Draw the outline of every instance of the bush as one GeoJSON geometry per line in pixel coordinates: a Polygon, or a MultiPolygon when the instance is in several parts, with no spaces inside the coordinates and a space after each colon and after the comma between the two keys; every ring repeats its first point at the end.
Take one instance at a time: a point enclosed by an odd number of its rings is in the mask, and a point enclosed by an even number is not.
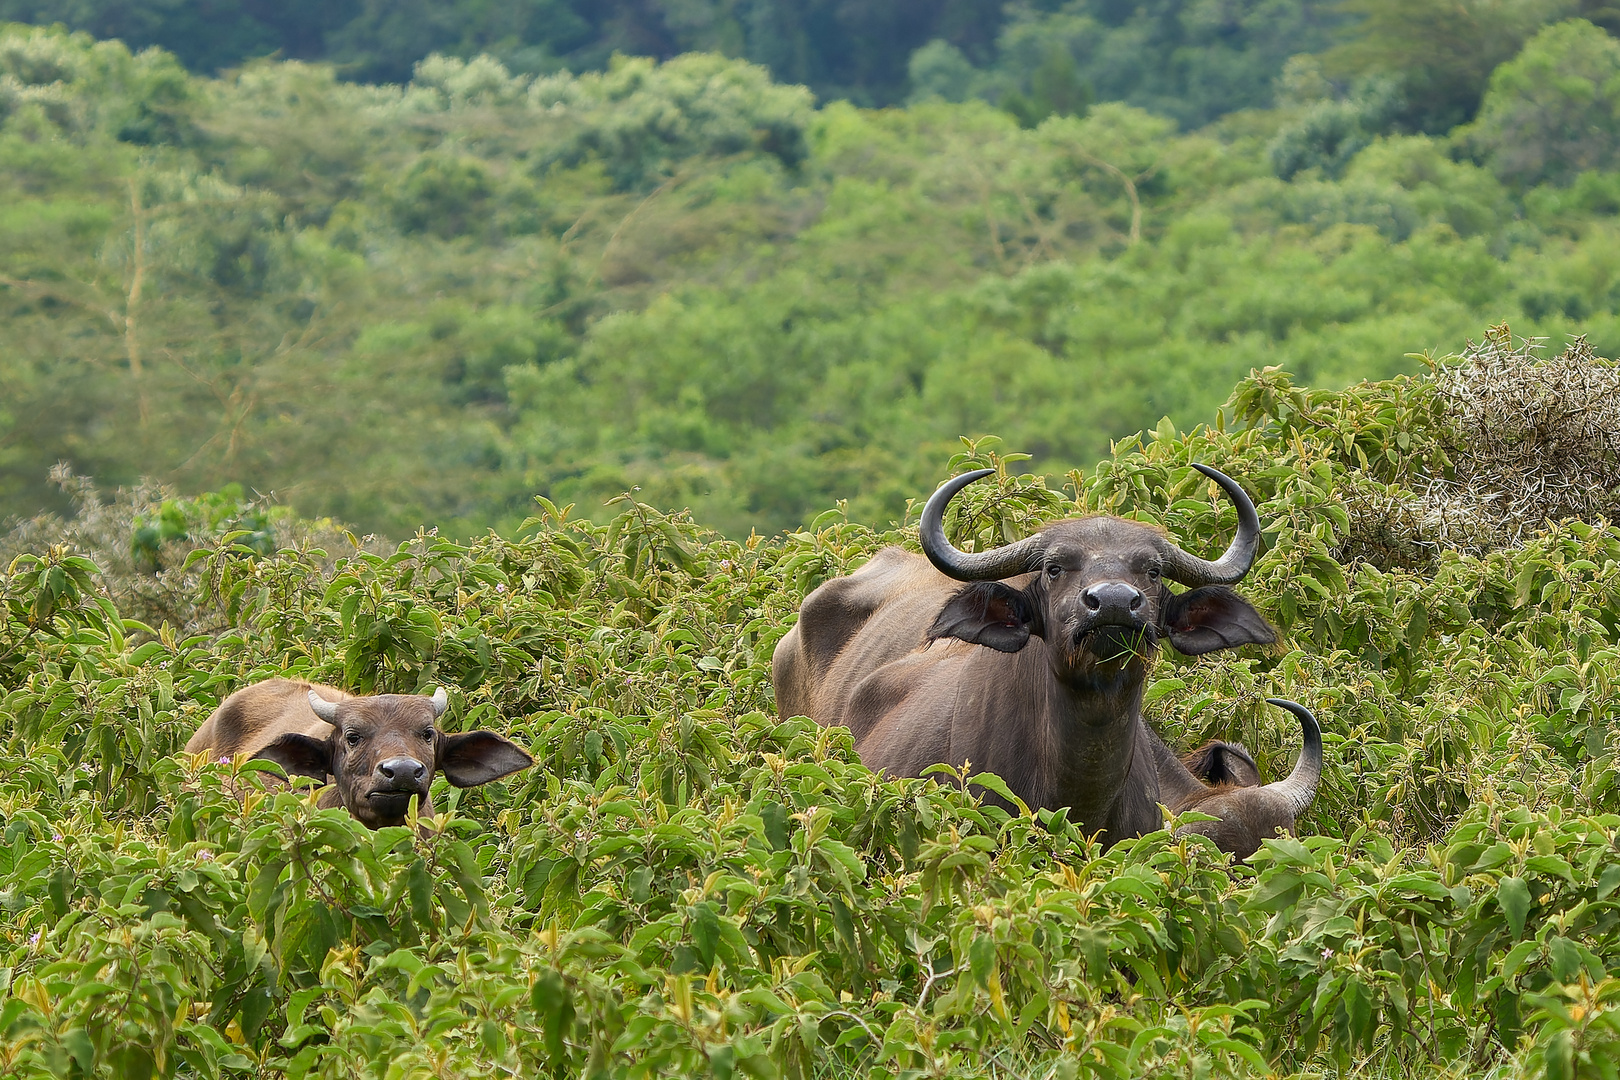
{"type": "Polygon", "coordinates": [[[1260,703],[1270,693],[1307,700],[1323,717],[1330,767],[1299,837],[1270,840],[1251,866],[1229,866],[1205,840],[1157,832],[1101,852],[1055,812],[1010,814],[974,801],[964,776],[886,780],[858,765],[847,732],[773,714],[769,657],[804,592],[914,531],[875,532],[832,510],[789,536],[733,542],[625,498],[603,525],[545,503],[517,535],[456,543],[431,534],[330,562],[313,549],[260,555],[223,538],[192,551],[192,600],[220,613],[217,632],[185,636],[129,620],[72,542],[30,546],[0,580],[0,905],[0,1055],[10,1076],[453,1075],[1048,1075],[1069,1076],[1479,1073],[1526,1077],[1599,1060],[1615,1037],[1620,795],[1606,680],[1620,656],[1620,533],[1571,518],[1480,554],[1437,548],[1420,570],[1344,554],[1358,495],[1445,471],[1456,436],[1444,375],[1309,392],[1272,369],[1240,382],[1228,406],[1233,429],[1160,430],[1123,443],[1065,492],[1011,472],[992,440],[964,446],[947,467],[998,466],[1001,475],[955,539],[993,545],[1061,514],[1107,511],[1161,523],[1192,551],[1218,550],[1231,532],[1231,510],[1188,465],[1205,461],[1241,478],[1259,505],[1265,548],[1243,589],[1283,632],[1280,649],[1239,659],[1163,658],[1145,694],[1152,719],[1178,747],[1216,735],[1244,739],[1271,776],[1288,768],[1298,736],[1260,703]],[[498,727],[528,744],[538,765],[509,783],[436,795],[440,818],[373,834],[295,790],[256,791],[255,763],[207,763],[170,755],[226,693],[275,673],[379,690],[450,689],[447,728],[498,727]]]}

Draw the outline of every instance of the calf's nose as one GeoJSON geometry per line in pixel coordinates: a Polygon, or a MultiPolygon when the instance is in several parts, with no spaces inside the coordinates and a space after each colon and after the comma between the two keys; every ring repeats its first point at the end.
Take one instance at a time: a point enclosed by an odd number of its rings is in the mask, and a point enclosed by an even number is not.
{"type": "Polygon", "coordinates": [[[1104,582],[1086,588],[1082,594],[1082,601],[1088,609],[1099,614],[1107,613],[1135,615],[1142,609],[1145,599],[1140,590],[1124,582],[1104,582]]]}
{"type": "Polygon", "coordinates": [[[397,757],[380,762],[377,767],[378,775],[387,780],[397,782],[401,780],[420,781],[425,773],[425,766],[417,759],[406,757],[397,757]]]}

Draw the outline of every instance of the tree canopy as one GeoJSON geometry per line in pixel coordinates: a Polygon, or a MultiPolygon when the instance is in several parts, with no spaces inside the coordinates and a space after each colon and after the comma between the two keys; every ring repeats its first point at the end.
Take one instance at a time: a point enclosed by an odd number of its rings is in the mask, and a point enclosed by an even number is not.
{"type": "Polygon", "coordinates": [[[1612,57],[1613,42],[1593,24],[1560,24],[1501,71],[1480,124],[1446,137],[1380,133],[1387,83],[1342,91],[1321,68],[1292,64],[1284,104],[1185,134],[1172,119],[1113,101],[1028,123],[979,99],[870,112],[773,81],[765,68],[711,54],[617,61],[601,72],[523,76],[490,58],[429,57],[403,86],[345,83],[329,65],[260,61],[217,81],[188,74],[170,55],[35,27],[0,33],[0,387],[0,507],[14,516],[67,505],[47,476],[55,462],[114,486],[148,476],[198,492],[234,482],[371,531],[406,534],[425,521],[458,533],[519,521],[536,492],[602,515],[605,501],[630,489],[735,533],[790,528],[838,498],[870,521],[896,517],[933,486],[957,436],[997,431],[1049,469],[1082,465],[1131,432],[1210,421],[1231,382],[1252,367],[1281,363],[1307,381],[1334,385],[1413,368],[1412,352],[1456,349],[1471,327],[1508,317],[1524,332],[1619,343],[1620,276],[1611,217],[1620,189],[1607,157],[1569,157],[1567,129],[1508,120],[1575,97],[1544,75],[1547,55],[1612,57]],[[1539,147],[1535,171],[1504,164],[1539,147]]]}

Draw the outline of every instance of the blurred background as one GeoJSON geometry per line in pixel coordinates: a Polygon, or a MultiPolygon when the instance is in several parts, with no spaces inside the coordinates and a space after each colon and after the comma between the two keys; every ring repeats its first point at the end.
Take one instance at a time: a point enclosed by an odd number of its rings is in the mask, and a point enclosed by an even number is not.
{"type": "Polygon", "coordinates": [[[1620,5],[1570,0],[1038,0],[511,0],[0,0],[0,517],[11,521],[83,508],[87,494],[149,480],[174,519],[144,521],[150,544],[200,526],[256,528],[265,502],[396,538],[431,524],[454,536],[516,525],[540,494],[594,517],[621,491],[737,536],[792,528],[841,499],[857,519],[885,522],[933,488],[960,437],[994,432],[1048,476],[1091,463],[1116,437],[1212,423],[1239,376],[1272,364],[1323,387],[1418,370],[1494,322],[1556,345],[1583,334],[1607,357],[1620,349],[1620,5]]]}

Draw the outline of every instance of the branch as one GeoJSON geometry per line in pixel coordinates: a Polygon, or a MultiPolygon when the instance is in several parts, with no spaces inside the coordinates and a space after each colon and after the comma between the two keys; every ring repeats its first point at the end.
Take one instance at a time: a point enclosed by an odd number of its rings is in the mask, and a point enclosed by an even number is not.
{"type": "Polygon", "coordinates": [[[1158,162],[1141,172],[1134,178],[1128,176],[1116,166],[1090,153],[1083,148],[1076,147],[1077,153],[1087,161],[1115,176],[1123,185],[1132,208],[1129,242],[1133,247],[1140,239],[1141,209],[1136,184],[1140,181],[1145,180],[1158,170],[1158,162]]]}

